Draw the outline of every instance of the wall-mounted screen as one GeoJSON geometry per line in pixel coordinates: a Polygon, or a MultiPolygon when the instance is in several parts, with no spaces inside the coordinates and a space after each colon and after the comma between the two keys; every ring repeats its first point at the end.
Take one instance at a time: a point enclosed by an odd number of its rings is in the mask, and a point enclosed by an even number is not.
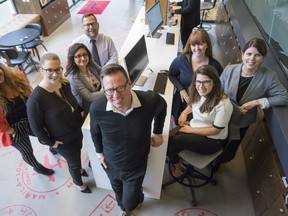
{"type": "Polygon", "coordinates": [[[126,64],[126,68],[133,85],[134,85],[145,69],[149,62],[147,50],[146,45],[145,36],[143,35],[138,41],[124,58],[126,64]]]}
{"type": "Polygon", "coordinates": [[[159,38],[161,35],[161,33],[159,32],[157,32],[161,27],[163,23],[163,19],[162,14],[160,3],[158,0],[156,3],[149,8],[146,12],[146,17],[147,19],[150,32],[150,36],[153,37],[159,38]]]}

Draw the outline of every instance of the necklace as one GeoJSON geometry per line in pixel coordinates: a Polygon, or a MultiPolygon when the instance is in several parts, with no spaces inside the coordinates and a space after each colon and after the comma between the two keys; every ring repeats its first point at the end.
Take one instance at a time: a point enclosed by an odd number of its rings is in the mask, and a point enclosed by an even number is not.
{"type": "Polygon", "coordinates": [[[256,74],[254,73],[250,74],[245,72],[243,69],[242,72],[245,76],[250,77],[254,76],[256,74]]]}
{"type": "Polygon", "coordinates": [[[70,104],[63,91],[61,90],[63,89],[59,89],[60,92],[63,97],[64,98],[60,97],[63,101],[65,101],[70,107],[73,114],[74,111],[74,107],[70,104]]]}

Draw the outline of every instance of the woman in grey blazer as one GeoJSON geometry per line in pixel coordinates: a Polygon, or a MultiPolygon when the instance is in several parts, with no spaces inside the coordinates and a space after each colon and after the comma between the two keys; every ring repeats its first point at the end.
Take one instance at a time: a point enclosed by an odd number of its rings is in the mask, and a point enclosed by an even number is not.
{"type": "Polygon", "coordinates": [[[88,48],[82,43],[76,43],[69,47],[68,54],[68,59],[65,76],[67,76],[70,83],[72,92],[76,99],[79,106],[84,110],[83,121],[84,121],[89,112],[91,102],[98,98],[103,93],[99,91],[101,90],[100,75],[101,67],[95,63],[88,48]]]}
{"type": "Polygon", "coordinates": [[[234,108],[230,123],[231,132],[229,136],[231,141],[223,156],[221,158],[222,163],[232,160],[235,156],[240,143],[248,128],[256,119],[257,113],[257,107],[264,109],[268,109],[269,107],[287,105],[288,103],[288,96],[287,91],[279,81],[276,73],[261,65],[267,53],[267,48],[264,40],[256,38],[254,38],[245,45],[242,51],[242,64],[228,65],[224,70],[220,77],[220,78],[224,92],[229,96],[234,108]]]}

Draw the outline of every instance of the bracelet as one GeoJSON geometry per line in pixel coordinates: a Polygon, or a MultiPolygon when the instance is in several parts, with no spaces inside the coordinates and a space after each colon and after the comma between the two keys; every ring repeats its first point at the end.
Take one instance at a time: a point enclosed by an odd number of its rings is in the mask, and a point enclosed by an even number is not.
{"type": "Polygon", "coordinates": [[[190,115],[188,114],[183,111],[183,112],[180,113],[187,115],[190,115]]]}

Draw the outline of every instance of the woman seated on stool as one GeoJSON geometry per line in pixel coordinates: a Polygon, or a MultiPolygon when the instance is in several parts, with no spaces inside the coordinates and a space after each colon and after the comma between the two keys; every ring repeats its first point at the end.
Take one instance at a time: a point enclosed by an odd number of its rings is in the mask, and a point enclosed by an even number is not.
{"type": "Polygon", "coordinates": [[[178,155],[179,152],[185,149],[194,152],[202,154],[212,154],[220,150],[225,142],[228,135],[228,125],[233,109],[230,99],[224,94],[221,88],[221,85],[217,70],[213,67],[209,65],[203,65],[196,70],[189,89],[190,102],[184,111],[180,115],[178,121],[180,128],[177,134],[169,138],[168,149],[167,155],[173,165],[172,175],[177,176],[180,174],[182,162],[178,155]],[[187,115],[191,113],[194,115],[189,124],[186,124],[187,119],[187,115]]]}

